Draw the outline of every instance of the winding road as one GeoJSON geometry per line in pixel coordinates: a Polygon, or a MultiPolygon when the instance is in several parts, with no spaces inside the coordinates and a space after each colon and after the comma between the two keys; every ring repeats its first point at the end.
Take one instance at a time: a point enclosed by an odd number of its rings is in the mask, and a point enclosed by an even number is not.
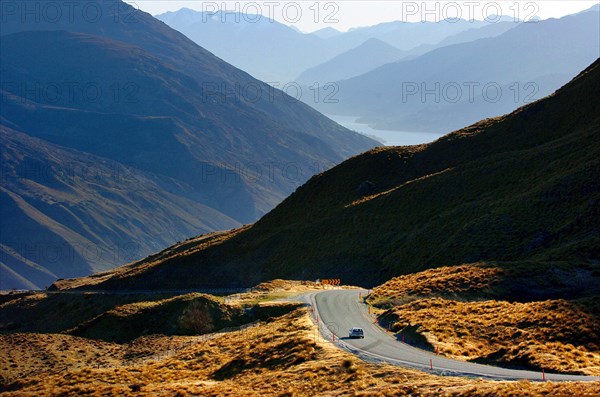
{"type": "Polygon", "coordinates": [[[387,332],[374,323],[375,317],[369,314],[367,305],[360,301],[359,294],[365,295],[368,291],[362,290],[332,290],[306,294],[302,299],[311,304],[315,309],[313,314],[318,323],[322,336],[329,340],[333,340],[336,345],[355,354],[368,361],[386,362],[407,367],[419,369],[442,375],[451,375],[468,376],[502,380],[513,380],[518,379],[564,381],[598,381],[600,377],[541,373],[542,372],[509,369],[449,359],[411,346],[396,339],[391,333],[387,332]],[[352,327],[360,327],[365,330],[365,339],[348,339],[348,330],[352,327]]]}

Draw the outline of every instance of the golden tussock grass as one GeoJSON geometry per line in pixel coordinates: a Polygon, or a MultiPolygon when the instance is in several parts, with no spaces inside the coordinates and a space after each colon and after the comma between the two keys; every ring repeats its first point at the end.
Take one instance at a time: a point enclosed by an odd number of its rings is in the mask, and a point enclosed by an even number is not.
{"type": "Polygon", "coordinates": [[[263,282],[257,285],[247,292],[230,295],[226,298],[227,303],[245,304],[262,303],[273,300],[278,299],[292,298],[300,293],[324,289],[323,285],[311,281],[299,280],[292,280],[274,279],[274,280],[263,282]]]}
{"type": "Polygon", "coordinates": [[[494,290],[501,283],[506,283],[509,271],[489,264],[477,263],[432,269],[394,278],[373,290],[367,301],[376,307],[389,310],[381,315],[384,322],[392,321],[395,332],[402,330],[413,335],[416,343],[422,337],[442,354],[453,358],[521,368],[544,369],[548,371],[579,374],[600,375],[600,306],[597,298],[580,299],[575,301],[553,300],[526,302],[522,303],[489,299],[504,287],[494,290]]]}
{"type": "Polygon", "coordinates": [[[261,292],[278,292],[282,291],[301,292],[313,290],[322,288],[322,285],[311,281],[299,280],[291,280],[275,279],[273,280],[264,282],[259,284],[253,288],[254,291],[261,292]]]}
{"type": "MultiPolygon", "coordinates": [[[[112,354],[116,362],[99,365],[92,359],[78,367],[58,372],[49,371],[35,375],[23,375],[10,381],[3,380],[4,396],[43,396],[50,395],[73,396],[89,395],[108,396],[338,396],[346,395],[365,396],[544,396],[600,394],[600,383],[499,382],[453,377],[440,377],[427,373],[392,366],[366,363],[320,339],[305,309],[300,309],[247,331],[228,334],[209,340],[192,342],[194,337],[150,337],[124,345],[92,342],[70,336],[27,334],[2,336],[3,350],[19,343],[24,347],[11,358],[19,367],[31,365],[33,353],[43,344],[50,351],[57,351],[56,343],[67,343],[72,347],[66,357],[80,357],[78,350],[87,350],[91,353],[112,354]],[[149,361],[133,361],[126,358],[126,351],[141,345],[146,349],[157,352],[177,346],[174,354],[162,357],[154,355],[149,361]]],[[[52,361],[57,369],[65,362],[64,358],[54,355],[52,361]]],[[[6,372],[16,375],[14,367],[6,372]]],[[[3,361],[2,373],[6,374],[3,361]]]]}
{"type": "Polygon", "coordinates": [[[538,302],[518,303],[499,301],[462,302],[440,298],[430,298],[414,301],[390,310],[387,315],[394,319],[394,329],[398,331],[409,324],[426,338],[429,343],[438,348],[441,354],[458,359],[513,365],[519,367],[542,368],[547,371],[594,375],[600,375],[600,323],[597,317],[584,308],[583,301],[576,303],[563,300],[550,300],[538,302]]]}
{"type": "Polygon", "coordinates": [[[498,283],[504,274],[504,269],[483,264],[469,264],[465,265],[437,268],[393,278],[379,287],[374,288],[368,298],[368,302],[378,307],[387,306],[393,306],[397,303],[428,295],[443,295],[473,293],[483,291],[498,283]]]}
{"type": "Polygon", "coordinates": [[[359,287],[346,285],[340,286],[332,286],[305,280],[292,280],[274,279],[274,280],[263,282],[254,287],[248,292],[240,293],[227,296],[225,301],[230,304],[240,304],[245,305],[258,303],[267,304],[271,301],[279,299],[288,299],[293,300],[294,297],[302,293],[327,289],[354,289],[359,287]]]}

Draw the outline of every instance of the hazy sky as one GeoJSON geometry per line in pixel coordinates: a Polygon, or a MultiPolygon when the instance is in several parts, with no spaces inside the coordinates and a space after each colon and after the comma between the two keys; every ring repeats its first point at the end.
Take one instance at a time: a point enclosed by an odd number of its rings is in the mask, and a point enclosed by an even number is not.
{"type": "Polygon", "coordinates": [[[235,10],[250,14],[261,14],[306,32],[328,27],[343,31],[353,27],[366,26],[388,21],[398,20],[412,22],[427,20],[442,20],[451,21],[458,17],[469,19],[487,20],[494,24],[493,16],[500,13],[514,18],[526,19],[536,15],[543,19],[559,17],[578,12],[591,7],[600,1],[571,0],[519,1],[514,0],[482,1],[401,1],[397,0],[383,1],[356,0],[329,1],[325,0],[269,1],[211,1],[189,0],[125,0],[129,3],[144,11],[154,15],[169,11],[175,11],[185,7],[200,11],[235,10]]]}

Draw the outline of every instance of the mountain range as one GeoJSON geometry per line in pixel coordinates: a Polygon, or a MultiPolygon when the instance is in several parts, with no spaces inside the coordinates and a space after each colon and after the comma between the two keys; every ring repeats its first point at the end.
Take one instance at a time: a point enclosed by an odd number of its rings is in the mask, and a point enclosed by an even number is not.
{"type": "Polygon", "coordinates": [[[497,116],[551,93],[600,56],[600,8],[594,7],[587,11],[557,19],[523,23],[497,36],[441,47],[414,58],[384,65],[360,76],[337,82],[336,102],[323,102],[311,104],[325,113],[360,117],[359,121],[383,129],[409,131],[448,132],[485,118],[497,116]]]}
{"type": "Polygon", "coordinates": [[[378,145],[375,141],[341,127],[293,97],[262,82],[228,64],[153,17],[117,0],[96,0],[100,17],[94,21],[81,17],[52,20],[22,16],[19,11],[6,17],[1,26],[0,67],[2,78],[2,219],[0,288],[41,288],[59,277],[75,277],[116,266],[198,233],[234,227],[253,221],[271,209],[309,177],[348,157],[378,145]]]}
{"type": "Polygon", "coordinates": [[[386,64],[414,58],[432,50],[454,44],[473,41],[484,38],[497,36],[517,26],[519,21],[503,21],[488,25],[465,30],[450,36],[435,44],[422,44],[409,50],[402,51],[377,38],[370,38],[360,45],[334,57],[328,61],[306,70],[295,79],[299,82],[309,85],[317,83],[321,86],[326,84],[359,76],[386,64]]]}
{"type": "Polygon", "coordinates": [[[534,18],[525,22],[505,16],[497,17],[494,22],[474,21],[408,23],[396,21],[340,32],[330,27],[308,34],[267,18],[231,12],[200,12],[188,9],[165,13],[157,17],[224,59],[248,72],[280,87],[292,81],[300,83],[305,94],[301,100],[325,114],[356,117],[357,121],[378,129],[415,132],[446,133],[485,118],[497,116],[550,94],[564,84],[599,55],[600,8],[596,6],[583,12],[558,19],[541,20],[534,18]]]}
{"type": "Polygon", "coordinates": [[[377,148],[352,158],[310,180],[256,223],[224,233],[196,238],[129,265],[91,277],[57,282],[52,289],[117,290],[199,288],[213,286],[241,287],[280,277],[302,279],[340,278],[344,284],[374,286],[395,276],[431,268],[469,263],[490,264],[521,274],[519,285],[511,299],[523,297],[578,296],[598,287],[598,272],[589,269],[600,261],[600,231],[597,221],[600,215],[600,58],[553,94],[504,116],[485,120],[449,134],[430,144],[415,146],[377,148]]]}
{"type": "MultiPolygon", "coordinates": [[[[498,17],[497,27],[490,30],[488,22],[459,20],[451,23],[441,22],[410,23],[398,21],[383,23],[372,26],[352,29],[347,32],[340,32],[332,28],[326,28],[310,34],[305,34],[293,28],[263,16],[228,11],[204,12],[184,8],[174,12],[169,12],[155,16],[219,57],[262,80],[282,86],[295,80],[303,73],[312,68],[332,60],[339,55],[351,50],[344,58],[351,62],[364,62],[361,56],[365,49],[358,49],[370,40],[375,39],[409,55],[420,54],[436,47],[438,43],[452,36],[464,33],[466,35],[455,37],[459,42],[489,36],[517,25],[517,23],[507,21],[508,17],[498,17]]],[[[379,66],[396,59],[390,56],[390,49],[375,53],[369,64],[357,68],[358,72],[366,72],[365,66],[379,66]]],[[[341,74],[335,81],[348,77],[346,72],[341,74]]],[[[316,81],[323,83],[329,82],[319,77],[316,81]]],[[[367,48],[372,47],[376,43],[368,43],[367,48]]],[[[302,78],[297,82],[304,82],[302,78]]],[[[348,69],[353,70],[349,64],[348,69]]]]}
{"type": "Polygon", "coordinates": [[[324,63],[309,69],[305,71],[297,77],[297,81],[310,85],[316,82],[321,85],[346,79],[360,75],[370,71],[384,64],[394,62],[400,60],[406,53],[376,38],[371,38],[366,41],[357,47],[349,50],[324,63]]]}

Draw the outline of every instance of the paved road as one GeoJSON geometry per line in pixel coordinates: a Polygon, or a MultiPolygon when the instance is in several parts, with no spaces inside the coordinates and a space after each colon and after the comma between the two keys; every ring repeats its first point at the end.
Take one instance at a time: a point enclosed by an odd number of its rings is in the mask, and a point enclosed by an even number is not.
{"type": "MultiPolygon", "coordinates": [[[[363,295],[368,291],[350,290],[331,290],[306,295],[304,299],[312,304],[316,308],[315,313],[318,317],[322,335],[328,339],[332,339],[332,332],[336,335],[335,342],[341,347],[369,361],[384,361],[403,366],[425,370],[439,374],[469,376],[497,379],[519,379],[542,380],[542,372],[514,370],[448,359],[398,341],[391,333],[387,332],[374,323],[374,317],[368,314],[368,307],[359,301],[359,291],[363,295]],[[366,333],[364,339],[348,339],[348,330],[352,327],[362,327],[366,333]]],[[[545,379],[556,381],[587,381],[600,380],[600,377],[551,374],[545,373],[545,379]]]]}

